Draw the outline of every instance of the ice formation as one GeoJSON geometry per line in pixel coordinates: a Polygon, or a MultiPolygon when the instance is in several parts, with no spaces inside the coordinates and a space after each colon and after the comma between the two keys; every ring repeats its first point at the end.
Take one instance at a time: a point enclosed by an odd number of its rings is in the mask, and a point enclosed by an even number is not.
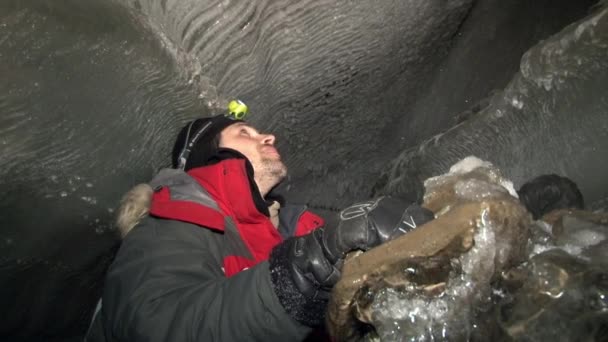
{"type": "Polygon", "coordinates": [[[531,217],[513,194],[512,184],[501,176],[500,171],[490,164],[470,156],[454,166],[447,174],[426,180],[424,206],[436,213],[436,219],[397,239],[346,262],[341,281],[335,288],[328,316],[333,335],[340,339],[354,339],[363,326],[356,321],[366,323],[374,329],[368,336],[376,336],[384,340],[413,340],[420,341],[441,339],[468,338],[473,332],[475,312],[492,296],[491,283],[502,270],[520,263],[526,255],[527,228],[531,217]]]}
{"type": "Polygon", "coordinates": [[[608,335],[608,272],[606,268],[608,244],[608,215],[577,210],[558,210],[535,222],[516,197],[512,184],[492,164],[469,156],[453,166],[447,174],[426,179],[424,205],[436,213],[436,219],[395,240],[352,258],[345,264],[343,278],[335,288],[328,314],[329,329],[337,340],[400,341],[483,341],[492,340],[559,341],[598,340],[608,335]]]}

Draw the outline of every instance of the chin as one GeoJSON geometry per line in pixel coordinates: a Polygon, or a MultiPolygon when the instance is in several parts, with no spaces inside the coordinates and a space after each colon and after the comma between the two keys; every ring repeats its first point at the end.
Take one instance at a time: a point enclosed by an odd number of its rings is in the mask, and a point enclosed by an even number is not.
{"type": "Polygon", "coordinates": [[[267,174],[274,176],[272,177],[277,177],[282,180],[287,174],[287,168],[283,162],[279,159],[264,158],[260,164],[260,171],[267,174]]]}
{"type": "Polygon", "coordinates": [[[277,165],[275,170],[275,174],[282,180],[287,176],[287,168],[283,163],[279,161],[280,165],[277,165]]]}
{"type": "Polygon", "coordinates": [[[281,180],[285,178],[287,175],[287,169],[285,165],[281,163],[281,165],[275,168],[273,173],[278,176],[281,180]]]}

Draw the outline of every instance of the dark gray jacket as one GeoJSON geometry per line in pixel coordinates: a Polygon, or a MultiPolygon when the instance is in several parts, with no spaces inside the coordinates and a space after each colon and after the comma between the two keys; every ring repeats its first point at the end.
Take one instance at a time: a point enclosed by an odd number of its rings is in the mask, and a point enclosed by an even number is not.
{"type": "MultiPolygon", "coordinates": [[[[302,341],[312,330],[297,322],[286,312],[273,289],[268,262],[262,261],[229,277],[225,276],[226,257],[243,248],[243,242],[240,238],[238,220],[228,214],[224,231],[206,228],[196,224],[175,220],[145,215],[137,225],[125,236],[117,255],[107,274],[103,296],[103,303],[91,326],[87,341],[302,341]]],[[[295,233],[299,218],[304,212],[304,207],[286,207],[280,211],[281,232],[284,236],[295,233]]],[[[208,195],[199,182],[185,185],[196,187],[196,191],[208,195]]],[[[234,184],[234,174],[229,182],[234,184]]],[[[192,180],[182,178],[187,183],[192,180]]]]}

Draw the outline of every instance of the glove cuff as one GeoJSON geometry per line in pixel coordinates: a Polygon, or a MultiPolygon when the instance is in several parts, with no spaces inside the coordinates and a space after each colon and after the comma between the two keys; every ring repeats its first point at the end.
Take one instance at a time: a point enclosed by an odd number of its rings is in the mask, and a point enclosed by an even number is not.
{"type": "Polygon", "coordinates": [[[273,289],[283,307],[291,317],[300,323],[306,326],[313,327],[321,325],[324,321],[328,299],[319,297],[310,297],[306,296],[300,292],[294,281],[288,261],[288,254],[291,249],[289,245],[295,241],[291,238],[276,246],[272,251],[269,260],[270,276],[273,289]]]}

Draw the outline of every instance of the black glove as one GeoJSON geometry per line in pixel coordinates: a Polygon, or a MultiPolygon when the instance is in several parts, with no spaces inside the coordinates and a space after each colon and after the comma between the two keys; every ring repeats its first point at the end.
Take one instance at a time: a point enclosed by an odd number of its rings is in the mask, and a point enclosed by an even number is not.
{"type": "Polygon", "coordinates": [[[344,258],[345,254],[354,250],[367,250],[408,232],[434,218],[433,212],[416,204],[410,204],[398,198],[390,197],[381,197],[370,201],[355,204],[343,210],[340,214],[340,222],[336,229],[328,229],[324,235],[327,257],[334,263],[344,258]]]}
{"type": "Polygon", "coordinates": [[[275,292],[287,312],[303,325],[314,326],[324,321],[323,314],[332,288],[340,278],[340,270],[345,254],[355,250],[367,250],[397,236],[401,235],[434,218],[434,213],[415,204],[409,205],[400,199],[389,197],[383,197],[370,201],[356,204],[340,212],[340,222],[337,226],[318,229],[307,235],[286,240],[274,248],[269,259],[272,280],[275,292]]]}

